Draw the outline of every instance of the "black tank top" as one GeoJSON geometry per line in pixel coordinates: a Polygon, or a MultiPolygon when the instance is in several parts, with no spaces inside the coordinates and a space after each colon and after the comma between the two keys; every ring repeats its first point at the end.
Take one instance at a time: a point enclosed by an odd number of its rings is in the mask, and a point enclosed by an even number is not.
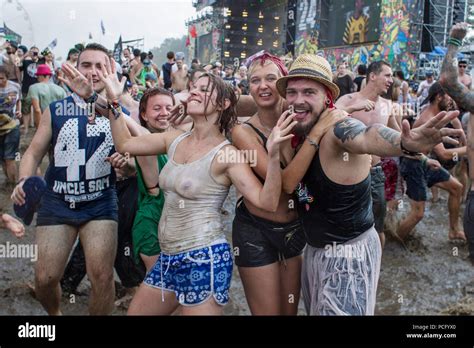
{"type": "Polygon", "coordinates": [[[373,226],[374,218],[372,210],[371,183],[370,175],[360,183],[352,185],[343,185],[335,183],[326,176],[322,168],[318,151],[303,179],[303,183],[298,187],[297,192],[299,202],[298,207],[299,216],[302,221],[308,244],[314,247],[321,248],[328,244],[346,242],[359,236],[373,226]]]}

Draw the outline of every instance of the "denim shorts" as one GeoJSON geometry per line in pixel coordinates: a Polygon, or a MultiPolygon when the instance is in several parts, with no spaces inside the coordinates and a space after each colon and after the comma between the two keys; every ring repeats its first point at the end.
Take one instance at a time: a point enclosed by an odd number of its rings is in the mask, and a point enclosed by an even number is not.
{"type": "Polygon", "coordinates": [[[226,242],[222,243],[218,242],[207,247],[176,254],[166,254],[163,250],[154,266],[144,279],[146,285],[164,290],[173,291],[176,295],[177,299],[181,305],[190,306],[202,304],[212,296],[219,305],[225,305],[229,299],[229,290],[231,281],[233,265],[232,253],[230,245],[226,242]]]}
{"type": "Polygon", "coordinates": [[[379,234],[383,232],[384,222],[386,214],[385,184],[385,176],[381,165],[378,165],[371,168],[371,193],[373,205],[372,206],[375,222],[375,228],[379,234]]]}
{"type": "Polygon", "coordinates": [[[400,172],[407,185],[407,189],[406,192],[409,198],[415,201],[427,201],[427,188],[430,188],[434,185],[439,183],[448,181],[450,178],[450,174],[446,169],[442,168],[438,170],[433,170],[426,166],[419,160],[404,157],[400,157],[400,172]]]}
{"type": "Polygon", "coordinates": [[[17,126],[8,133],[4,135],[0,136],[0,160],[14,160],[19,153],[20,135],[19,126],[17,126]]]}

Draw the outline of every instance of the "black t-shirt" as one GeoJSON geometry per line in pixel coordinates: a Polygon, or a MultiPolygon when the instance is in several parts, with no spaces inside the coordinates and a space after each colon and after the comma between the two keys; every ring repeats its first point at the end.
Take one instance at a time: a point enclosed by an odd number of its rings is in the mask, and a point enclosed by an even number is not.
{"type": "Polygon", "coordinates": [[[354,80],[354,84],[358,85],[357,86],[357,92],[360,92],[362,83],[365,78],[365,76],[357,76],[354,80]]]}
{"type": "Polygon", "coordinates": [[[164,86],[167,89],[171,88],[172,84],[171,80],[171,76],[172,68],[173,64],[171,64],[168,62],[166,62],[166,63],[162,65],[163,74],[164,86]]]}
{"type": "Polygon", "coordinates": [[[351,91],[353,84],[352,78],[348,75],[343,75],[345,76],[339,77],[336,79],[336,83],[340,90],[340,94],[339,97],[343,96],[343,95],[351,93],[351,91]]]}
{"type": "Polygon", "coordinates": [[[24,60],[22,65],[19,70],[23,72],[22,88],[22,92],[23,94],[27,94],[30,86],[38,82],[38,81],[35,75],[36,73],[37,67],[37,63],[31,60],[24,60]]]}

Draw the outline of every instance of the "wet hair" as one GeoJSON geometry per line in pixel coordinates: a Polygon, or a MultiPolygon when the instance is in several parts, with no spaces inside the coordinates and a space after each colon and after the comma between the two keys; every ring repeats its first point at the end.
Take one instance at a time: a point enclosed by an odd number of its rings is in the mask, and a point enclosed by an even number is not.
{"type": "Polygon", "coordinates": [[[90,43],[81,51],[78,58],[77,64],[79,67],[80,59],[81,55],[86,51],[91,50],[96,51],[100,51],[109,56],[109,52],[107,49],[107,48],[100,44],[96,43],[90,43]]]}
{"type": "Polygon", "coordinates": [[[195,75],[199,72],[205,73],[208,72],[204,69],[199,67],[198,68],[189,70],[187,76],[188,76],[187,87],[188,91],[190,88],[190,83],[193,82],[195,75]]]}
{"type": "Polygon", "coordinates": [[[175,55],[173,51],[169,51],[167,54],[167,58],[170,59],[174,59],[175,55]]]}
{"type": "Polygon", "coordinates": [[[461,64],[466,64],[467,65],[468,64],[467,60],[463,59],[462,59],[458,61],[458,65],[461,64]]]}
{"type": "Polygon", "coordinates": [[[2,74],[6,76],[7,77],[8,77],[8,73],[4,66],[0,66],[0,75],[2,74]]]}
{"type": "Polygon", "coordinates": [[[391,68],[391,66],[389,63],[382,60],[374,62],[373,62],[368,66],[367,71],[367,75],[365,76],[369,77],[370,74],[373,73],[376,75],[380,74],[382,72],[383,66],[387,66],[391,68]]]}
{"type": "Polygon", "coordinates": [[[133,55],[136,57],[140,56],[141,52],[141,50],[139,49],[133,49],[133,55]]]}
{"type": "Polygon", "coordinates": [[[139,117],[140,123],[143,127],[147,128],[147,123],[142,116],[143,113],[145,115],[148,102],[148,100],[152,97],[156,95],[163,95],[167,96],[171,98],[174,106],[176,102],[175,101],[174,95],[169,91],[163,88],[159,87],[155,87],[145,91],[141,99],[140,98],[139,109],[139,117]]]}
{"type": "MultiPolygon", "coordinates": [[[[207,77],[208,79],[207,89],[211,87],[209,95],[210,97],[216,90],[216,107],[223,108],[219,112],[219,116],[215,124],[219,126],[219,130],[227,135],[236,122],[237,118],[236,111],[236,106],[238,99],[231,84],[226,83],[222,78],[210,73],[205,73],[198,78],[198,80],[207,77]],[[228,109],[224,109],[225,101],[227,98],[230,102],[228,109]]],[[[205,103],[205,109],[206,111],[212,98],[208,97],[205,103]]]]}
{"type": "Polygon", "coordinates": [[[357,68],[358,74],[361,75],[366,75],[367,73],[367,66],[364,64],[360,64],[357,68]]]}
{"type": "Polygon", "coordinates": [[[140,59],[142,63],[145,59],[149,58],[148,57],[148,54],[145,52],[141,52],[140,55],[140,59]]]}

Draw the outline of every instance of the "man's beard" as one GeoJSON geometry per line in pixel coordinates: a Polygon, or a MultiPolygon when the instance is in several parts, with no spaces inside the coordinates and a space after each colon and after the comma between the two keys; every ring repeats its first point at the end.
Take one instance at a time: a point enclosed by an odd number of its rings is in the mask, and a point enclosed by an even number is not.
{"type": "Polygon", "coordinates": [[[312,113],[311,116],[311,120],[306,124],[298,123],[294,128],[294,133],[299,136],[304,136],[308,135],[311,130],[317,122],[319,119],[321,113],[315,117],[312,113]]]}

